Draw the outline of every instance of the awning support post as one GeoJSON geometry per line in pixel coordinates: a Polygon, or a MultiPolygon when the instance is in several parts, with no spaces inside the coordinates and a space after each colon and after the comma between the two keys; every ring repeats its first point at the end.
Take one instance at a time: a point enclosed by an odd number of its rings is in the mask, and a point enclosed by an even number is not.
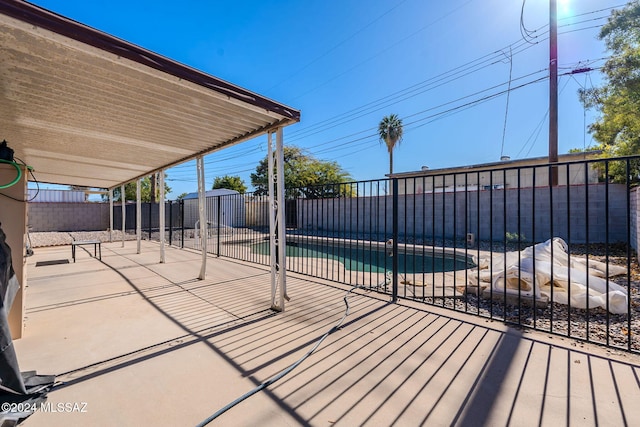
{"type": "Polygon", "coordinates": [[[285,215],[284,209],[285,205],[284,164],[283,135],[282,128],[278,128],[275,132],[276,136],[275,147],[275,154],[273,148],[273,132],[268,132],[268,164],[269,198],[270,246],[271,286],[271,309],[284,312],[285,308],[285,300],[289,300],[286,291],[286,224],[284,223],[285,215]]]}
{"type": "Polygon", "coordinates": [[[165,195],[164,174],[164,170],[162,170],[158,173],[159,179],[159,184],[158,182],[159,191],[159,195],[158,199],[159,205],[159,228],[160,250],[160,263],[165,263],[165,195]]]}
{"type": "Polygon", "coordinates": [[[198,201],[200,234],[201,240],[202,260],[200,273],[198,278],[204,281],[206,274],[207,250],[207,221],[205,205],[206,200],[205,197],[205,177],[203,156],[199,156],[196,161],[198,185],[198,201]]]}
{"type": "Polygon", "coordinates": [[[126,205],[125,186],[121,184],[120,190],[121,188],[121,201],[122,231],[122,240],[121,247],[125,247],[125,236],[126,228],[125,224],[126,216],[126,205]]]}
{"type": "Polygon", "coordinates": [[[108,193],[109,201],[109,242],[113,242],[113,227],[114,223],[113,219],[113,190],[114,189],[110,188],[108,193]]]}
{"type": "Polygon", "coordinates": [[[137,254],[141,254],[141,214],[142,216],[141,209],[141,179],[136,180],[136,228],[137,250],[137,254]]]}

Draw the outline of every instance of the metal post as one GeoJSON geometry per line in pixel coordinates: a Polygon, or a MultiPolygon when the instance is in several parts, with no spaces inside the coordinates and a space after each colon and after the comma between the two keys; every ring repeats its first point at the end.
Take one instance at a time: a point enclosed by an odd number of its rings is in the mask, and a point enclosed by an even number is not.
{"type": "Polygon", "coordinates": [[[276,191],[278,227],[277,226],[278,238],[278,251],[279,262],[278,266],[279,270],[280,306],[284,312],[284,300],[290,300],[287,295],[286,284],[286,234],[285,211],[285,199],[284,164],[283,129],[280,126],[276,131],[276,191]]]}
{"type": "Polygon", "coordinates": [[[271,308],[278,311],[285,311],[284,301],[289,299],[286,292],[286,260],[285,256],[286,242],[286,231],[284,221],[284,202],[285,198],[284,171],[284,155],[282,129],[278,128],[276,132],[275,156],[274,157],[272,131],[268,135],[268,156],[270,215],[270,244],[271,288],[271,308]]]}
{"type": "MultiPolygon", "coordinates": [[[[549,110],[549,157],[548,161],[553,164],[558,162],[558,76],[557,65],[558,67],[557,46],[557,0],[550,0],[550,52],[549,69],[550,87],[549,110]]],[[[558,185],[558,169],[555,165],[550,168],[550,183],[553,187],[558,185]]]]}
{"type": "Polygon", "coordinates": [[[149,241],[153,240],[152,239],[152,207],[153,203],[152,200],[155,200],[155,196],[153,193],[154,189],[153,188],[150,197],[151,197],[149,202],[148,225],[149,241]]]}
{"type": "Polygon", "coordinates": [[[141,254],[141,225],[142,221],[141,214],[141,181],[139,178],[136,182],[136,230],[137,250],[137,254],[141,254]]]}
{"type": "Polygon", "coordinates": [[[220,255],[220,245],[221,223],[221,217],[222,213],[221,204],[221,196],[217,196],[217,222],[216,220],[217,226],[217,247],[216,249],[218,258],[220,255]]]}
{"type": "Polygon", "coordinates": [[[392,302],[396,304],[398,297],[398,245],[399,223],[399,218],[398,205],[399,201],[398,194],[398,179],[393,177],[392,182],[392,237],[393,241],[392,254],[392,268],[393,272],[392,289],[392,302]]]}
{"type": "Polygon", "coordinates": [[[169,201],[169,246],[172,246],[173,218],[173,201],[169,201]]]}
{"type": "Polygon", "coordinates": [[[272,132],[268,132],[268,152],[267,156],[268,162],[268,198],[269,230],[270,234],[269,245],[271,280],[271,309],[277,309],[276,296],[278,289],[277,250],[277,241],[275,237],[276,229],[275,203],[274,184],[274,166],[272,132]]]}
{"type": "Polygon", "coordinates": [[[200,234],[202,242],[201,251],[202,249],[202,262],[199,277],[200,280],[204,280],[206,273],[207,247],[207,243],[206,226],[207,222],[205,204],[205,187],[204,166],[203,157],[199,156],[196,162],[197,168],[198,190],[198,200],[199,216],[200,234]]]}
{"type": "Polygon", "coordinates": [[[113,219],[113,190],[111,187],[109,190],[109,207],[110,205],[109,212],[109,219],[110,223],[109,230],[109,242],[113,242],[113,227],[114,223],[113,219]]]}
{"type": "Polygon", "coordinates": [[[126,217],[126,205],[125,186],[121,184],[120,190],[121,188],[121,200],[122,230],[122,238],[121,247],[125,247],[125,243],[126,223],[125,224],[126,217]]]}
{"type": "Polygon", "coordinates": [[[165,197],[164,174],[164,170],[161,170],[158,175],[159,175],[159,201],[158,199],[159,207],[159,222],[160,256],[160,263],[165,263],[165,197]]]}
{"type": "Polygon", "coordinates": [[[184,223],[184,200],[181,199],[179,203],[180,209],[180,215],[181,235],[181,248],[184,249],[184,230],[185,232],[184,223]]]}

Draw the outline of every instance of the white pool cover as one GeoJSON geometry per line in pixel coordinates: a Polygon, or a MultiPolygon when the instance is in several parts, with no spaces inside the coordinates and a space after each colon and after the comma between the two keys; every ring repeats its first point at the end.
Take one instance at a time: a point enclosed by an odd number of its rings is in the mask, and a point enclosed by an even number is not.
{"type": "MultiPolygon", "coordinates": [[[[556,303],[568,305],[573,308],[588,309],[599,307],[606,309],[615,314],[625,314],[628,310],[628,296],[626,288],[613,282],[608,278],[626,273],[626,267],[609,264],[579,256],[569,255],[567,244],[560,238],[554,238],[544,242],[518,251],[481,256],[476,260],[479,270],[478,274],[481,286],[490,286],[496,291],[528,298],[545,298],[556,303]]],[[[476,281],[475,277],[470,280],[476,281]]]]}

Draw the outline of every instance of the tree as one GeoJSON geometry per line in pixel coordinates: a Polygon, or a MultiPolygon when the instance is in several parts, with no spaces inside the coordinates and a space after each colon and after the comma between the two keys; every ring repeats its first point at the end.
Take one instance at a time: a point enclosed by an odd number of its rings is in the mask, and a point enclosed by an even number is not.
{"type": "Polygon", "coordinates": [[[402,120],[395,114],[391,114],[391,115],[384,117],[379,124],[378,130],[380,141],[386,144],[389,154],[389,173],[393,174],[393,151],[396,144],[402,141],[403,133],[403,127],[402,120]]]}
{"type": "MultiPolygon", "coordinates": [[[[341,168],[337,162],[331,161],[321,161],[309,154],[305,154],[301,148],[293,146],[287,146],[283,147],[284,167],[285,194],[287,198],[303,197],[308,198],[325,198],[345,196],[353,196],[355,192],[352,186],[343,184],[352,180],[350,174],[341,168]]],[[[266,155],[256,168],[256,172],[251,174],[251,183],[256,189],[254,195],[268,195],[268,159],[266,155]]]]}
{"type": "MultiPolygon", "coordinates": [[[[602,27],[598,37],[603,40],[611,55],[602,68],[605,82],[601,87],[579,90],[580,97],[586,108],[596,108],[600,114],[599,118],[589,126],[589,131],[597,142],[605,157],[632,155],[640,153],[640,2],[636,0],[629,3],[622,9],[613,11],[606,24],[602,27]]],[[[610,164],[609,173],[612,180],[618,182],[625,182],[627,178],[626,162],[614,162],[610,164]]],[[[632,162],[631,179],[637,183],[639,174],[637,162],[632,162]]]]}
{"type": "MultiPolygon", "coordinates": [[[[141,201],[147,203],[151,201],[151,181],[150,177],[146,177],[142,179],[141,186],[141,201]]],[[[135,201],[136,199],[136,181],[125,184],[125,194],[126,200],[135,201]]],[[[120,192],[120,187],[115,187],[113,191],[113,195],[114,201],[121,201],[120,192]]],[[[165,194],[171,193],[171,188],[167,184],[165,180],[165,194]]],[[[165,173],[165,178],[167,176],[165,173]]]]}
{"type": "Polygon", "coordinates": [[[243,194],[246,192],[247,188],[243,180],[238,176],[232,176],[226,175],[222,177],[215,177],[213,184],[212,189],[228,189],[238,191],[238,193],[243,194]]]}

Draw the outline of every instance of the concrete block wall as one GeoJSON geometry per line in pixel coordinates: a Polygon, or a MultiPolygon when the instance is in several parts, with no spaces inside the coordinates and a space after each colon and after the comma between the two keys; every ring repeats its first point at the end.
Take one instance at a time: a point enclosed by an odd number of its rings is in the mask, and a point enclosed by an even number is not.
{"type": "Polygon", "coordinates": [[[67,231],[89,231],[106,230],[109,226],[109,203],[76,203],[52,202],[50,203],[29,203],[27,211],[28,219],[28,224],[32,232],[67,231]]]}
{"type": "MultiPolygon", "coordinates": [[[[553,237],[560,237],[572,243],[604,243],[627,242],[627,190],[625,185],[601,183],[586,185],[559,186],[550,191],[548,187],[543,187],[486,191],[449,192],[398,195],[399,235],[413,236],[426,241],[434,238],[465,239],[467,233],[474,233],[475,239],[501,241],[508,235],[514,237],[520,236],[523,241],[543,241],[553,237]]],[[[392,231],[392,196],[298,200],[298,225],[301,229],[330,231],[348,234],[377,234],[389,237],[392,231]]]]}
{"type": "MultiPolygon", "coordinates": [[[[548,187],[522,189],[519,193],[515,190],[473,191],[466,192],[399,195],[399,230],[401,235],[415,236],[425,240],[436,238],[464,239],[467,233],[473,233],[476,239],[502,241],[507,233],[520,235],[526,241],[543,241],[554,235],[575,243],[626,242],[629,223],[630,244],[637,251],[640,246],[640,199],[635,188],[629,192],[630,215],[627,219],[627,189],[623,184],[599,184],[557,187],[550,193],[548,187]]],[[[392,229],[392,195],[363,197],[326,199],[298,199],[297,204],[297,228],[308,231],[329,231],[351,235],[357,233],[361,235],[375,234],[390,236],[392,229]]],[[[106,230],[109,226],[109,203],[28,203],[28,223],[33,231],[81,231],[106,230]]],[[[267,203],[261,200],[249,202],[244,208],[247,225],[268,224],[267,203]]],[[[114,228],[119,229],[120,206],[114,206],[114,228]]],[[[126,218],[135,218],[134,212],[126,218]]],[[[132,210],[136,206],[126,206],[132,210]]]]}

